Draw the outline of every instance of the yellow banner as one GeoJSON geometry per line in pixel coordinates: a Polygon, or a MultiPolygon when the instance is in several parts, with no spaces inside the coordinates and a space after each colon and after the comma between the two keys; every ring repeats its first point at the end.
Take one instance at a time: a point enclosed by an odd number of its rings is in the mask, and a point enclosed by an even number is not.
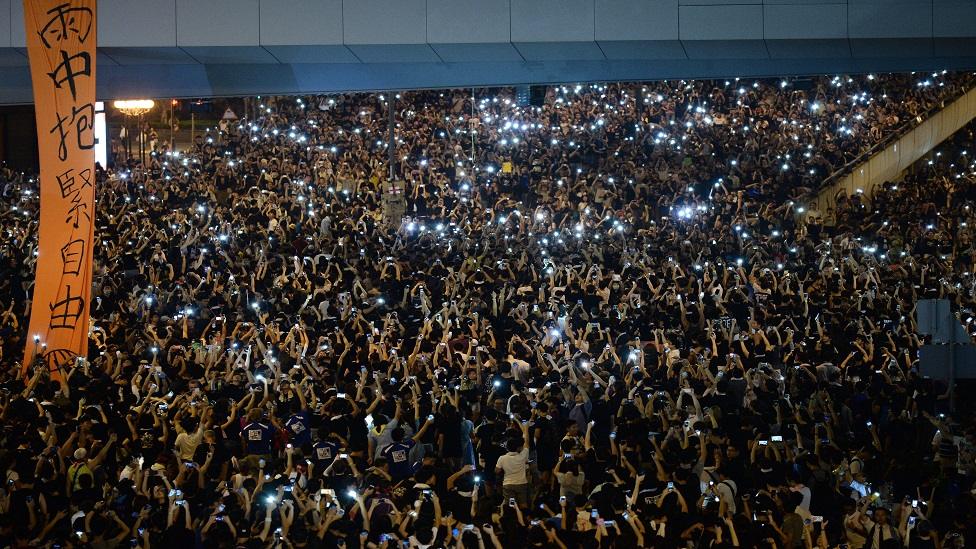
{"type": "Polygon", "coordinates": [[[23,367],[24,371],[40,358],[55,377],[77,357],[87,355],[90,302],[92,287],[92,262],[95,208],[94,185],[96,30],[95,0],[23,0],[27,46],[33,87],[40,160],[40,213],[38,253],[29,327],[23,367]]]}

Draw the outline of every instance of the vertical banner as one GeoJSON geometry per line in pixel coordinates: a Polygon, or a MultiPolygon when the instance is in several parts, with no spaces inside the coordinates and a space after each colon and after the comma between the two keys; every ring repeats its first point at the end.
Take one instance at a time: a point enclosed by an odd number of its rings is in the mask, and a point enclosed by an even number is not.
{"type": "Polygon", "coordinates": [[[23,370],[27,370],[39,357],[55,377],[78,356],[87,356],[92,269],[95,204],[94,190],[96,19],[95,0],[23,0],[27,46],[33,87],[40,161],[40,218],[36,270],[23,370]]]}

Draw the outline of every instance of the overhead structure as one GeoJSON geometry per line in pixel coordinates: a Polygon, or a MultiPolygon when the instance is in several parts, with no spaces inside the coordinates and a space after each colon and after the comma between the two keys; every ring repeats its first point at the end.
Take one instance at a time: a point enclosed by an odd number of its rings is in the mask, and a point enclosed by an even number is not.
{"type": "MultiPolygon", "coordinates": [[[[976,2],[967,0],[99,0],[99,98],[146,97],[187,97],[477,86],[564,82],[959,69],[976,69],[976,2]]],[[[0,104],[31,102],[21,1],[0,0],[0,104]]]]}

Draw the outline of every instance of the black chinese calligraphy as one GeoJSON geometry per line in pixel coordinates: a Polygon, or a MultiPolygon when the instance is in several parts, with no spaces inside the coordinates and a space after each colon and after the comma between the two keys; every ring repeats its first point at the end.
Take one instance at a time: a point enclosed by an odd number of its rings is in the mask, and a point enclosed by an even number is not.
{"type": "Polygon", "coordinates": [[[74,133],[78,149],[85,150],[93,148],[97,141],[94,135],[94,105],[90,103],[77,107],[73,107],[70,115],[63,116],[58,112],[57,117],[57,123],[50,133],[58,132],[59,141],[58,156],[60,160],[65,161],[68,157],[68,147],[66,141],[71,133],[74,133]]]}
{"type": "Polygon", "coordinates": [[[88,210],[88,202],[83,199],[82,193],[85,189],[93,187],[91,180],[92,170],[88,169],[81,170],[75,175],[74,169],[70,169],[56,177],[60,193],[62,198],[70,200],[71,206],[68,211],[68,216],[65,220],[66,223],[70,222],[73,227],[77,229],[82,218],[91,221],[91,216],[88,210]]]}
{"type": "Polygon", "coordinates": [[[74,239],[61,248],[62,266],[62,274],[68,274],[77,276],[81,274],[81,271],[84,264],[86,241],[81,239],[74,239]]]}
{"type": "Polygon", "coordinates": [[[91,77],[91,57],[89,53],[83,51],[73,55],[69,55],[68,51],[60,50],[61,61],[48,75],[54,83],[55,87],[61,89],[63,84],[67,83],[69,89],[73,100],[77,99],[76,80],[79,76],[91,77]]]}
{"type": "Polygon", "coordinates": [[[86,311],[87,304],[84,297],[72,295],[71,285],[65,285],[65,292],[63,297],[59,296],[55,302],[49,304],[49,308],[51,313],[49,327],[51,329],[62,329],[75,330],[79,320],[86,311]]]}
{"type": "Polygon", "coordinates": [[[55,177],[56,178],[62,198],[77,201],[80,194],[84,189],[92,187],[91,176],[91,169],[81,170],[76,177],[73,169],[70,169],[65,172],[55,177]]]}
{"type": "Polygon", "coordinates": [[[63,3],[46,12],[50,17],[46,24],[42,27],[38,33],[45,47],[51,48],[53,43],[60,43],[69,40],[71,36],[76,36],[80,44],[84,44],[90,34],[93,20],[93,13],[91,9],[86,7],[73,7],[68,3],[63,3]]]}

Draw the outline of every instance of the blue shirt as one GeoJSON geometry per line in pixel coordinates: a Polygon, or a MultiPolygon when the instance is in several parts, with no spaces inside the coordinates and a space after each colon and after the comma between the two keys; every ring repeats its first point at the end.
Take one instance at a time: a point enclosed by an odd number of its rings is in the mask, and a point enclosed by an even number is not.
{"type": "Polygon", "coordinates": [[[327,466],[331,464],[338,452],[339,448],[337,444],[327,440],[316,442],[313,447],[313,454],[312,459],[315,463],[317,467],[327,466]]]}
{"type": "Polygon", "coordinates": [[[271,454],[273,437],[273,430],[270,426],[260,422],[254,422],[245,426],[242,431],[246,449],[248,454],[262,455],[271,454]]]}
{"type": "Polygon", "coordinates": [[[307,413],[303,411],[291,416],[285,423],[286,430],[288,431],[291,443],[296,447],[301,447],[311,442],[310,424],[307,413]]]}
{"type": "Polygon", "coordinates": [[[412,466],[410,462],[410,452],[416,443],[412,440],[405,440],[400,442],[394,442],[388,445],[382,450],[381,455],[387,460],[389,467],[389,472],[394,479],[399,480],[410,476],[413,472],[412,466]]]}

